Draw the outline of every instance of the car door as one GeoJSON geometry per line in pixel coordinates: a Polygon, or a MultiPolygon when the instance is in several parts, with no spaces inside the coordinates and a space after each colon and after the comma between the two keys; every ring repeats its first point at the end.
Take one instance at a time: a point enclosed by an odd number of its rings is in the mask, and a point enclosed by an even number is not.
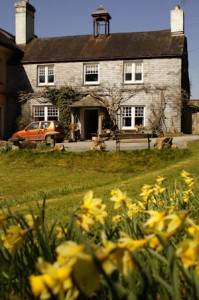
{"type": "Polygon", "coordinates": [[[33,122],[27,126],[25,130],[26,134],[24,135],[26,136],[25,139],[28,140],[38,140],[39,124],[39,122],[33,122]]]}
{"type": "Polygon", "coordinates": [[[51,122],[49,121],[42,121],[40,124],[40,129],[38,134],[38,138],[41,140],[45,140],[46,134],[49,129],[51,122]]]}

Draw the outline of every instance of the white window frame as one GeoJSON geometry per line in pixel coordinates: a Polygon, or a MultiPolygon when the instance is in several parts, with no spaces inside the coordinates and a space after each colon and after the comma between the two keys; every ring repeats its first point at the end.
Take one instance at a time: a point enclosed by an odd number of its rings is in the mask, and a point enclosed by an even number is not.
{"type": "Polygon", "coordinates": [[[37,76],[38,86],[54,85],[55,83],[55,70],[54,65],[38,65],[37,68],[37,76]],[[49,76],[53,76],[53,81],[49,81],[49,76]],[[44,77],[44,81],[41,81],[41,77],[43,76],[44,77]],[[43,71],[43,74],[40,72],[43,71]]]}
{"type": "Polygon", "coordinates": [[[84,84],[87,85],[94,85],[99,84],[100,80],[100,67],[99,63],[86,63],[88,64],[84,64],[84,84]],[[97,80],[87,80],[86,77],[87,74],[90,75],[88,74],[92,75],[97,74],[97,80]]]}
{"type": "Polygon", "coordinates": [[[124,62],[124,83],[126,84],[139,83],[143,83],[143,62],[139,61],[135,62],[124,62]],[[141,79],[137,79],[136,76],[136,74],[141,74],[141,79]],[[129,79],[126,78],[126,74],[130,74],[131,76],[131,78],[129,79]],[[138,69],[136,68],[140,68],[139,72],[135,71],[138,69]]]}
{"type": "Polygon", "coordinates": [[[58,107],[54,106],[50,106],[36,105],[32,107],[32,114],[33,120],[37,121],[38,120],[42,121],[55,120],[59,120],[59,111],[58,107]],[[49,112],[51,109],[51,113],[49,113],[49,112]],[[54,111],[54,115],[52,112],[52,111],[54,111]]]}
{"type": "Polygon", "coordinates": [[[138,128],[136,126],[140,125],[145,126],[145,107],[143,106],[122,106],[121,109],[121,126],[123,130],[130,130],[138,128]],[[124,120],[125,118],[129,118],[130,124],[129,126],[128,126],[124,124],[124,120]],[[139,118],[143,118],[143,120],[141,124],[136,124],[136,119],[138,119],[139,118]]]}

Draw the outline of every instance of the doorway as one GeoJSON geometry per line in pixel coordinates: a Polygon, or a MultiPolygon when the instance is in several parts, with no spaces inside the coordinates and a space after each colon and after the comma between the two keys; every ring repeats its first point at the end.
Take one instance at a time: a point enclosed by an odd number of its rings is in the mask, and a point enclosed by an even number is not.
{"type": "Polygon", "coordinates": [[[84,112],[84,139],[92,139],[92,136],[98,132],[98,110],[96,109],[86,109],[84,112]]]}

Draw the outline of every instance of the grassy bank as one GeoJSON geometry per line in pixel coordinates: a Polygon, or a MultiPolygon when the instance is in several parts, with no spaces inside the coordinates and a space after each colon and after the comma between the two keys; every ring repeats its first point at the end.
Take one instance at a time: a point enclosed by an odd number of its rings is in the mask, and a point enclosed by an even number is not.
{"type": "Polygon", "coordinates": [[[194,141],[188,145],[187,149],[156,151],[143,150],[139,151],[111,152],[89,152],[83,153],[49,152],[43,153],[32,150],[23,150],[16,152],[9,152],[0,155],[0,178],[1,182],[0,191],[0,206],[3,210],[8,207],[15,210],[34,209],[38,201],[42,201],[43,197],[47,199],[47,213],[49,218],[53,218],[56,210],[57,217],[61,218],[70,212],[73,207],[81,202],[86,191],[92,189],[95,195],[102,197],[108,204],[110,196],[110,191],[115,188],[119,188],[128,192],[131,197],[137,197],[143,184],[149,184],[160,175],[165,177],[172,181],[176,178],[183,169],[193,174],[197,180],[199,173],[199,154],[198,150],[199,145],[199,141],[194,141]]]}

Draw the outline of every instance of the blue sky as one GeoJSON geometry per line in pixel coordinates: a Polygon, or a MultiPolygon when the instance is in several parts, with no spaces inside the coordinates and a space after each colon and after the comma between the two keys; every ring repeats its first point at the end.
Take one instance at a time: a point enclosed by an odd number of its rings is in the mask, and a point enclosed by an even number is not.
{"type": "MultiPolygon", "coordinates": [[[[91,15],[93,11],[101,5],[109,12],[112,18],[111,23],[111,32],[122,32],[149,31],[165,29],[170,29],[170,10],[174,8],[177,4],[181,5],[185,15],[185,31],[188,41],[189,63],[189,71],[191,86],[191,99],[199,99],[199,0],[30,0],[30,3],[36,8],[35,21],[35,34],[39,37],[47,37],[71,35],[92,34],[92,19],[91,15]]],[[[15,35],[15,23],[14,6],[15,0],[0,0],[0,27],[15,35]]]]}

